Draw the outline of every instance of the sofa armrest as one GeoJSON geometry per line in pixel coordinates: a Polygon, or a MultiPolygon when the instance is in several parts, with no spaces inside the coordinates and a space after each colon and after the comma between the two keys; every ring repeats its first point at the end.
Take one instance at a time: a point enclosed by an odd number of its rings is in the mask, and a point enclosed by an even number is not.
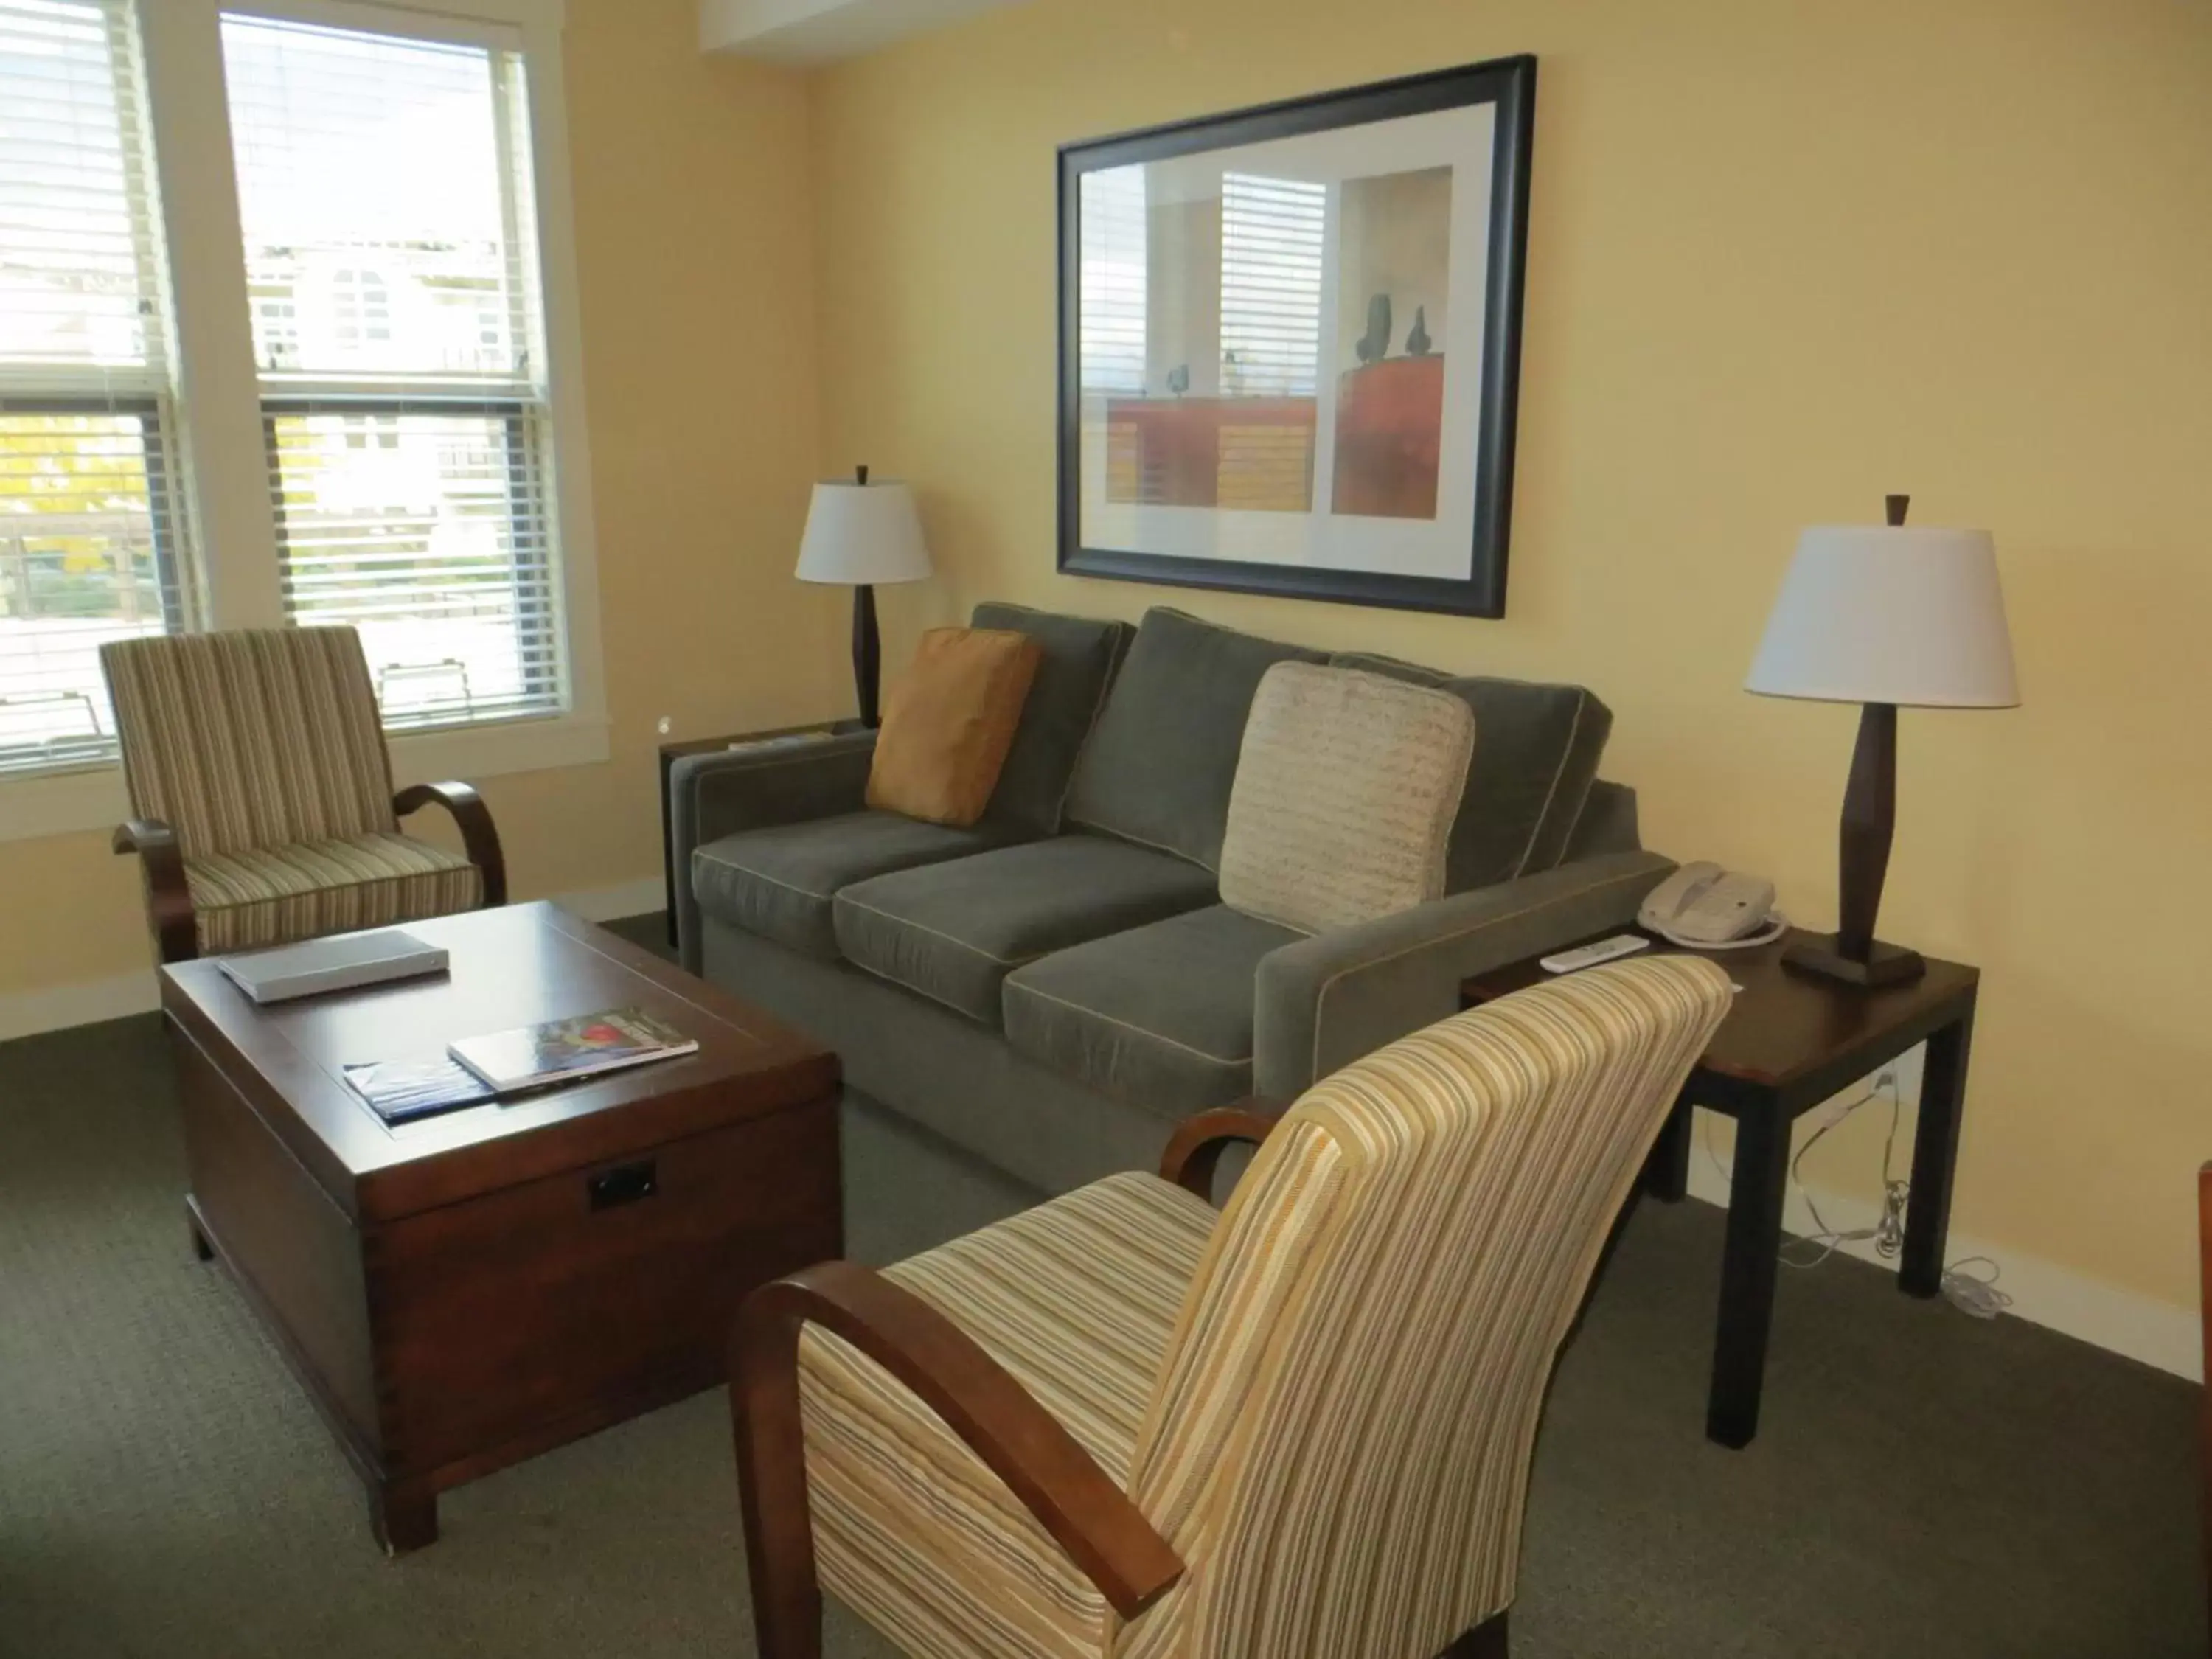
{"type": "Polygon", "coordinates": [[[679,957],[686,969],[696,973],[700,966],[699,915],[690,878],[693,852],[700,846],[743,830],[799,822],[862,810],[877,732],[867,730],[773,740],[675,759],[670,771],[668,806],[679,957]]]}
{"type": "Polygon", "coordinates": [[[1293,1099],[1319,1079],[1390,1042],[1458,1012],[1462,979],[1632,921],[1644,896],[1674,867],[1671,860],[1649,852],[1622,852],[1578,860],[1543,873],[1457,894],[1375,921],[1333,930],[1279,947],[1261,958],[1255,977],[1255,1089],[1264,1097],[1293,1099]]]}

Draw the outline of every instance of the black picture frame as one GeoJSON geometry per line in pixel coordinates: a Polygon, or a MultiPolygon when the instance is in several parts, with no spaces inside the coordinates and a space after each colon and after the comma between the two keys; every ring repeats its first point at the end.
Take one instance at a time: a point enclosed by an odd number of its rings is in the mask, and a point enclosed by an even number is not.
{"type": "Polygon", "coordinates": [[[1058,151],[1059,412],[1057,568],[1062,574],[1496,618],[1504,616],[1513,483],[1537,59],[1517,55],[1063,145],[1058,151]],[[1483,347],[1478,367],[1480,417],[1475,457],[1472,560],[1465,580],[1192,557],[1081,544],[1080,179],[1089,172],[1483,103],[1496,106],[1483,347]]]}

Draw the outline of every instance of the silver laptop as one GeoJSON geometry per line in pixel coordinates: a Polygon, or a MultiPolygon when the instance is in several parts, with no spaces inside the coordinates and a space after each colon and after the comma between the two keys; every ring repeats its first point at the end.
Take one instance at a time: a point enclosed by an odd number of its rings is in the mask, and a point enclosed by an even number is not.
{"type": "Polygon", "coordinates": [[[388,929],[335,937],[217,959],[221,970],[258,1004],[264,1005],[311,995],[356,988],[445,971],[448,965],[447,951],[399,930],[388,929]]]}

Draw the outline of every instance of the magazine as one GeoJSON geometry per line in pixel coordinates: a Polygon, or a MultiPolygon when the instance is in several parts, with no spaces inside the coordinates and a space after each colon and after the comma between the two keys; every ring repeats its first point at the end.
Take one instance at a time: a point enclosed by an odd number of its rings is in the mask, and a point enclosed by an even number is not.
{"type": "Polygon", "coordinates": [[[391,1061],[344,1066],[344,1079],[386,1123],[396,1125],[462,1107],[481,1103],[495,1097],[493,1091],[477,1077],[449,1058],[424,1061],[391,1061]]]}
{"type": "Polygon", "coordinates": [[[696,1052],[699,1044],[641,1009],[632,1007],[539,1024],[459,1041],[448,1045],[450,1056],[496,1092],[505,1094],[553,1082],[696,1052]]]}

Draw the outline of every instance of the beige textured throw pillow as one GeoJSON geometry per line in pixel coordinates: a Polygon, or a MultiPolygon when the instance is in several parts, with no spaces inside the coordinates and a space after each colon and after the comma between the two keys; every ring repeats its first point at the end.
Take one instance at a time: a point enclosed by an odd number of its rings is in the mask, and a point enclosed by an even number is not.
{"type": "Polygon", "coordinates": [[[1223,902],[1254,916],[1311,933],[1401,911],[1443,895],[1448,846],[1476,737],[1472,711],[1453,693],[1354,671],[1295,662],[1278,664],[1264,675],[1251,708],[1232,787],[1219,875],[1223,902]]]}

